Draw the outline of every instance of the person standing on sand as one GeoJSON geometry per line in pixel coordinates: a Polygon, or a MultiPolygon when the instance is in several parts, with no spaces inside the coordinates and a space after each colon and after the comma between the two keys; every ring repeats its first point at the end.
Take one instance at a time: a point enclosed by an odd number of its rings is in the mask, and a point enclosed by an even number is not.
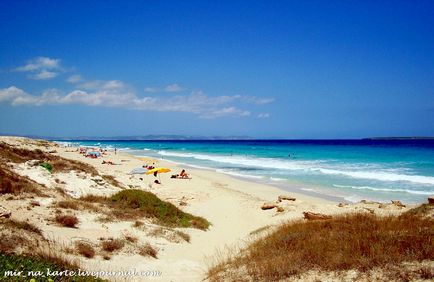
{"type": "Polygon", "coordinates": [[[117,152],[117,148],[114,149],[115,154],[115,156],[117,152]]]}

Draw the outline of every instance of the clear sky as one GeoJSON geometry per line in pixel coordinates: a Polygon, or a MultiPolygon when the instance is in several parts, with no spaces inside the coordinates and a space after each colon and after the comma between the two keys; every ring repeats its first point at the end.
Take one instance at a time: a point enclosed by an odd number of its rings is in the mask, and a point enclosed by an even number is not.
{"type": "Polygon", "coordinates": [[[203,135],[246,135],[254,137],[309,138],[355,138],[373,136],[434,136],[434,1],[166,1],[14,1],[1,0],[0,5],[0,134],[36,135],[61,137],[166,134],[203,135]]]}

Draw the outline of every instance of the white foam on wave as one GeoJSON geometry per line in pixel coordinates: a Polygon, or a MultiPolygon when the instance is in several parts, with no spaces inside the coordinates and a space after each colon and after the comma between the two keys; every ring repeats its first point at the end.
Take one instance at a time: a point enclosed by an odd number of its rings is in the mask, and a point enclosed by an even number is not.
{"type": "Polygon", "coordinates": [[[317,191],[311,188],[301,188],[301,190],[305,191],[309,191],[314,192],[317,191]]]}
{"type": "Polygon", "coordinates": [[[412,194],[423,195],[429,195],[434,194],[434,191],[421,191],[417,190],[401,189],[393,189],[381,188],[366,186],[353,186],[341,185],[333,184],[334,187],[341,188],[347,188],[359,190],[368,190],[375,191],[394,192],[400,192],[412,194]]]}
{"type": "MultiPolygon", "coordinates": [[[[159,151],[158,154],[165,156],[170,156],[186,158],[192,158],[201,160],[205,160],[217,162],[237,165],[242,166],[246,166],[263,168],[268,169],[272,168],[275,169],[283,169],[298,170],[309,168],[300,161],[298,163],[294,162],[289,162],[282,160],[267,158],[257,158],[247,157],[235,155],[230,156],[198,154],[188,153],[169,152],[165,151],[159,151]]],[[[308,163],[315,163],[313,162],[305,162],[308,163]]]]}
{"type": "Polygon", "coordinates": [[[280,182],[287,181],[287,179],[275,177],[271,177],[269,178],[273,181],[279,181],[280,182]]]}
{"type": "Polygon", "coordinates": [[[176,162],[171,160],[173,162],[180,165],[183,165],[194,168],[206,170],[216,170],[214,169],[209,167],[201,166],[193,164],[180,162],[176,162]]]}
{"type": "Polygon", "coordinates": [[[55,141],[53,142],[61,146],[65,147],[69,147],[75,145],[75,143],[74,142],[60,141],[55,141]]]}
{"type": "Polygon", "coordinates": [[[434,184],[434,177],[415,175],[399,174],[387,172],[375,171],[344,171],[332,169],[317,168],[321,173],[328,174],[340,175],[349,176],[353,178],[366,179],[371,179],[383,181],[388,181],[392,182],[399,181],[404,181],[423,184],[434,184]]]}
{"type": "Polygon", "coordinates": [[[300,161],[265,158],[259,158],[247,157],[236,155],[231,156],[215,155],[211,155],[191,153],[168,152],[163,150],[158,152],[160,155],[187,158],[217,162],[236,165],[242,167],[253,167],[276,170],[303,171],[313,173],[319,173],[329,175],[340,175],[353,178],[362,179],[368,179],[391,182],[402,181],[423,184],[434,185],[434,177],[427,176],[403,174],[398,172],[403,170],[397,169],[393,170],[389,169],[383,169],[369,170],[367,166],[363,166],[363,170],[348,170],[355,165],[345,166],[346,169],[337,169],[333,167],[324,167],[324,161],[300,161]]]}
{"type": "Polygon", "coordinates": [[[246,178],[255,179],[263,179],[263,177],[262,176],[258,176],[254,175],[246,174],[239,173],[232,171],[222,169],[218,169],[215,171],[222,173],[228,174],[233,176],[246,178]]]}

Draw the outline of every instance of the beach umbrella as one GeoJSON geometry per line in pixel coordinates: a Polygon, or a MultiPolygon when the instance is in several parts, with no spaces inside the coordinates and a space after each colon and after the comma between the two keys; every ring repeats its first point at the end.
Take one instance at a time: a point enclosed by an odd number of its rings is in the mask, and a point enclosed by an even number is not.
{"type": "Polygon", "coordinates": [[[101,153],[96,151],[90,151],[92,152],[87,152],[87,155],[92,155],[96,157],[100,157],[101,155],[101,153]]]}
{"type": "MultiPolygon", "coordinates": [[[[172,171],[168,168],[160,167],[159,168],[155,168],[150,170],[147,172],[146,173],[147,175],[152,174],[154,174],[155,178],[157,175],[157,173],[163,173],[169,172],[172,171]]],[[[158,175],[159,180],[160,178],[159,174],[158,175]]],[[[158,184],[161,184],[161,180],[160,183],[158,184]]]]}
{"type": "Polygon", "coordinates": [[[147,170],[146,174],[163,173],[166,173],[172,171],[168,168],[160,167],[159,168],[155,168],[148,171],[147,170]]]}
{"type": "Polygon", "coordinates": [[[128,173],[131,174],[143,174],[149,171],[147,170],[149,169],[146,169],[142,167],[139,167],[135,168],[128,173]]]}

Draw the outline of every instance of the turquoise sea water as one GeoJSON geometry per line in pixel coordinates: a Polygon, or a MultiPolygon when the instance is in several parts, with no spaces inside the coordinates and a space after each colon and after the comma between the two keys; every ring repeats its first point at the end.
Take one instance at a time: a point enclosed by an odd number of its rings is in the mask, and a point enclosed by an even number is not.
{"type": "Polygon", "coordinates": [[[434,140],[410,140],[406,141],[394,140],[388,141],[380,140],[250,140],[248,141],[72,141],[83,146],[97,146],[122,149],[138,156],[147,156],[162,158],[186,165],[212,169],[237,176],[249,178],[253,181],[264,181],[285,188],[285,184],[295,183],[300,191],[309,191],[331,196],[340,197],[352,202],[364,199],[387,201],[396,199],[409,203],[425,202],[428,195],[434,195],[434,140]]]}

